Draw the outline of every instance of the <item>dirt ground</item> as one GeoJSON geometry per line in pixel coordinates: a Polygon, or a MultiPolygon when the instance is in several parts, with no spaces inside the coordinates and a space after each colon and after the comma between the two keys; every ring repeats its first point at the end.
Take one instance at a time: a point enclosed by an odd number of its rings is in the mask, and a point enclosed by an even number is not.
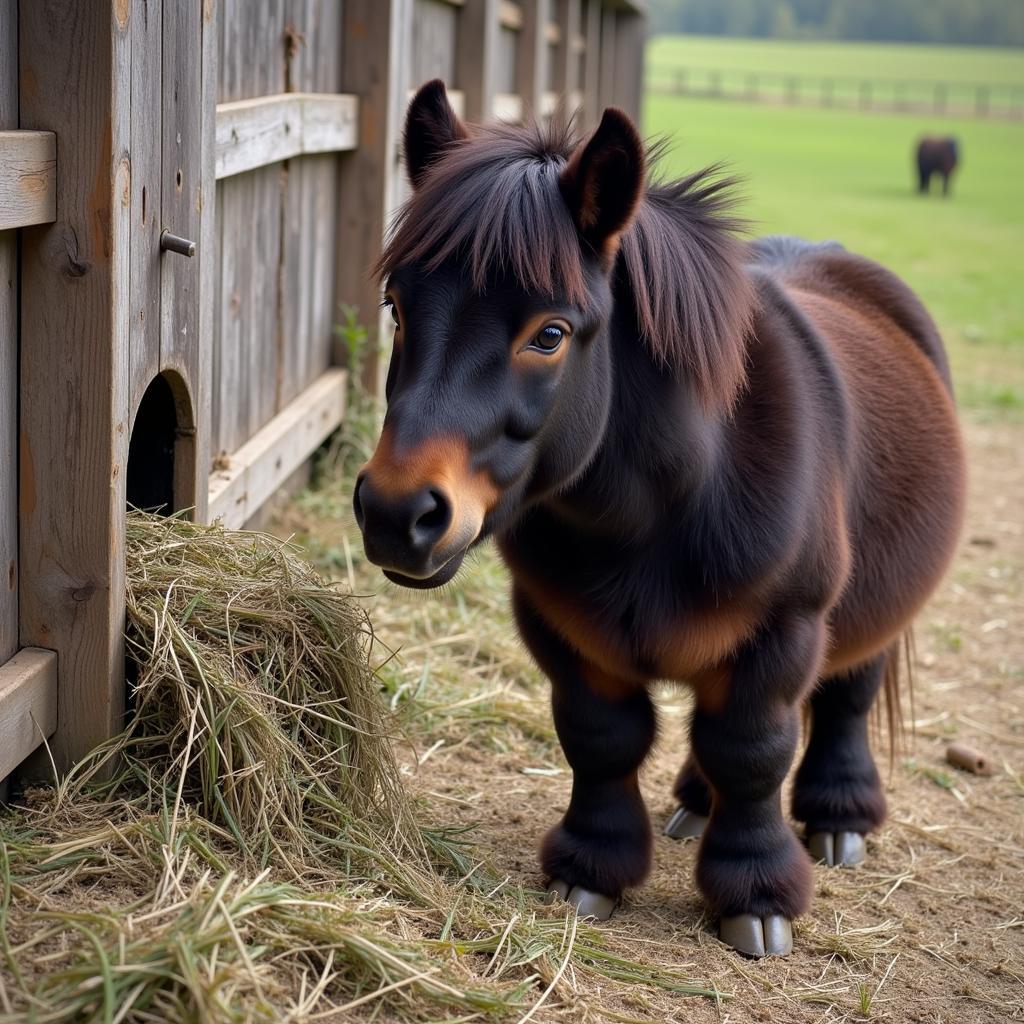
{"type": "MultiPolygon", "coordinates": [[[[632,959],[672,960],[679,969],[721,992],[721,1000],[687,997],[615,982],[575,978],[578,1001],[549,1002],[532,1020],[598,1020],[832,1022],[868,1020],[944,1024],[1024,1019],[1024,465],[1024,429],[1018,424],[967,422],[971,474],[968,522],[954,568],[916,625],[915,692],[904,716],[914,729],[886,777],[890,812],[886,827],[869,841],[869,861],[854,871],[817,868],[813,911],[797,923],[795,951],[791,958],[754,963],[723,947],[715,938],[692,879],[696,844],[656,838],[654,868],[646,886],[631,892],[604,932],[613,948],[632,959]],[[954,740],[979,748],[998,766],[992,777],[973,776],[945,764],[945,747],[954,740]]],[[[571,777],[550,736],[484,720],[439,712],[416,732],[417,753],[404,755],[410,783],[442,821],[477,824],[473,839],[497,872],[529,886],[541,886],[534,850],[540,837],[566,807],[571,777]]],[[[428,632],[443,634],[445,594],[415,602],[387,588],[367,602],[384,642],[406,648],[399,656],[404,676],[422,681],[444,656],[445,638],[409,645],[408,629],[413,619],[437,620],[428,632]]],[[[673,809],[671,783],[685,753],[686,694],[662,693],[660,740],[641,780],[657,831],[673,809]]],[[[476,657],[511,675],[530,672],[525,653],[512,641],[499,652],[481,650],[476,657]]],[[[524,685],[508,691],[526,721],[546,713],[544,687],[524,685]]],[[[479,699],[475,668],[465,680],[467,705],[479,699]]],[[[457,601],[472,634],[472,594],[457,601]]],[[[878,760],[885,766],[887,741],[880,738],[878,760]]],[[[498,572],[487,560],[470,571],[498,572]]],[[[493,614],[506,618],[500,596],[493,614]]],[[[466,643],[464,632],[447,639],[466,643]]]]}

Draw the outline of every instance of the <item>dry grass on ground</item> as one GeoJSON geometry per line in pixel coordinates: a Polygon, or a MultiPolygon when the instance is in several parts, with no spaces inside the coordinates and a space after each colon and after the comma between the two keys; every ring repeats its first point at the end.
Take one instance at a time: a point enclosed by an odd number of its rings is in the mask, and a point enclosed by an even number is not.
{"type": "MultiPolygon", "coordinates": [[[[568,965],[559,990],[531,1019],[555,1021],[877,1021],[982,1022],[1024,1019],[1024,528],[1019,511],[1024,507],[1024,431],[1017,425],[967,425],[972,472],[969,520],[954,569],[917,624],[914,736],[888,776],[890,819],[870,844],[870,861],[855,871],[818,871],[813,913],[798,923],[796,953],[785,961],[753,963],[722,947],[710,931],[692,880],[695,848],[658,837],[653,875],[601,931],[611,950],[640,963],[671,966],[721,994],[719,999],[687,997],[635,981],[581,973],[568,965]],[[945,745],[954,739],[979,747],[1000,766],[994,778],[974,777],[947,767],[945,745]]],[[[361,546],[347,510],[348,486],[337,481],[304,495],[284,512],[277,529],[296,538],[316,560],[360,593],[380,639],[381,679],[413,745],[399,752],[405,779],[440,821],[470,825],[476,850],[510,886],[540,886],[535,857],[536,841],[566,806],[571,781],[550,725],[544,682],[513,635],[502,569],[492,551],[484,551],[440,594],[423,595],[392,588],[361,560],[361,546]]],[[[660,742],[643,776],[643,787],[656,822],[672,810],[670,784],[685,751],[686,695],[664,693],[660,742]]]]}

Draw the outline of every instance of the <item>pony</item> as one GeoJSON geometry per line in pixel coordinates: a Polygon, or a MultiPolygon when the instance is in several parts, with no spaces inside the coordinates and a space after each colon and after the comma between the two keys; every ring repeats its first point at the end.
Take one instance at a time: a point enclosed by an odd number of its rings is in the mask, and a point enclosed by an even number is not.
{"type": "Polygon", "coordinates": [[[836,245],[775,237],[747,244],[733,210],[731,184],[717,167],[670,182],[647,176],[654,161],[627,115],[609,107],[594,132],[577,143],[563,128],[467,126],[452,111],[442,81],[423,85],[407,109],[403,152],[412,188],[376,267],[395,326],[381,439],[354,485],[353,503],[367,558],[402,587],[436,588],[453,579],[469,549],[493,536],[510,573],[514,613],[521,638],[551,683],[554,724],[573,776],[569,808],[540,844],[540,861],[548,889],[588,915],[607,919],[627,888],[641,885],[652,863],[652,829],[637,777],[657,731],[649,684],[660,679],[687,684],[694,694],[689,751],[673,791],[679,806],[666,828],[672,837],[700,836],[695,878],[724,942],[753,957],[791,951],[793,919],[806,910],[812,892],[812,855],[832,865],[854,865],[865,857],[865,835],[882,824],[887,806],[869,745],[868,714],[896,664],[901,637],[942,576],[956,545],[964,501],[964,463],[947,362],[937,328],[911,290],[889,271],[836,245]],[[811,720],[791,799],[806,845],[784,816],[780,789],[799,747],[803,709],[811,720]]]}
{"type": "Polygon", "coordinates": [[[932,174],[940,174],[942,181],[942,194],[948,197],[951,177],[958,165],[958,143],[954,137],[925,137],[920,140],[915,150],[915,158],[918,175],[918,191],[926,195],[930,190],[932,174]]]}

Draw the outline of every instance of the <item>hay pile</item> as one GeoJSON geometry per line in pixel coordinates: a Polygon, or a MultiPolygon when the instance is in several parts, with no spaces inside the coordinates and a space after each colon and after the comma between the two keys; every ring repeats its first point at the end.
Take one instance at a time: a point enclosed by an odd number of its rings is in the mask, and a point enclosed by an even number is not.
{"type": "MultiPolygon", "coordinates": [[[[563,908],[544,908],[533,894],[491,877],[461,835],[425,826],[403,789],[377,679],[366,666],[372,635],[366,618],[346,595],[328,585],[281,540],[132,513],[128,522],[128,646],[137,669],[129,728],[77,766],[55,789],[33,789],[0,822],[0,1021],[209,1022],[335,1020],[537,1019],[537,1009],[574,1003],[572,976],[598,974],[684,992],[712,993],[668,968],[647,967],[613,956],[563,908]]],[[[582,1020],[586,1009],[575,1006],[568,1015],[582,1020]]]]}

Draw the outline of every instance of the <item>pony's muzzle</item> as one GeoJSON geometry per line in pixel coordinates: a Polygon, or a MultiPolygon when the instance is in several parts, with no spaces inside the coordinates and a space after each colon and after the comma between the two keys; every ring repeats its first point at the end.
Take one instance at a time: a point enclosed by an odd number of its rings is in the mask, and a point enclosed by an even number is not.
{"type": "Polygon", "coordinates": [[[449,529],[452,519],[452,503],[439,487],[424,487],[406,494],[385,496],[377,492],[367,474],[363,473],[358,477],[353,499],[356,520],[363,533],[367,555],[374,563],[415,575],[428,575],[433,552],[449,529]]]}
{"type": "Polygon", "coordinates": [[[453,577],[470,545],[479,538],[487,514],[497,501],[500,493],[486,470],[473,468],[467,440],[453,435],[430,437],[397,449],[392,428],[386,425],[376,451],[358,476],[353,500],[355,515],[363,536],[367,558],[382,568],[389,579],[409,587],[428,588],[441,585],[453,577]]]}

